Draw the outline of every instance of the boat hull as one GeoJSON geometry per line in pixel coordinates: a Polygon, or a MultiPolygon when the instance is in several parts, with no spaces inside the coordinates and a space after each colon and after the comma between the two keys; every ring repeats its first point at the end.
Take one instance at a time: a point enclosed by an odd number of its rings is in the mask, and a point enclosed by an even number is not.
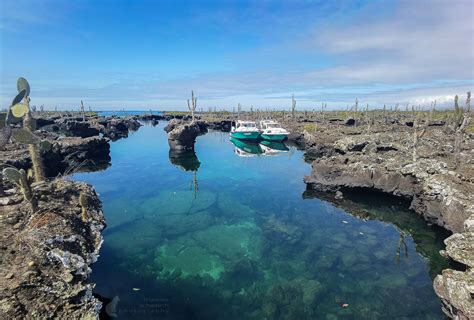
{"type": "Polygon", "coordinates": [[[288,135],[284,134],[261,134],[261,138],[265,140],[272,141],[276,141],[280,142],[286,139],[288,135]]]}
{"type": "Polygon", "coordinates": [[[250,140],[254,141],[259,139],[260,137],[260,133],[258,132],[231,132],[231,137],[236,139],[243,140],[250,140]]]}

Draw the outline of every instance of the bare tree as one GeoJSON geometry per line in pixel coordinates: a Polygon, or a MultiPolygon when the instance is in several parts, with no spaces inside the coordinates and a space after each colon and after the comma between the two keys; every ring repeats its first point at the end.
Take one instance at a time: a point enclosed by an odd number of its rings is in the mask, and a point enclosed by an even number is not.
{"type": "Polygon", "coordinates": [[[354,113],[353,117],[355,121],[357,117],[358,108],[358,104],[359,102],[357,98],[356,97],[354,108],[354,113]]]}
{"type": "Polygon", "coordinates": [[[371,127],[372,122],[369,114],[369,105],[367,102],[365,112],[365,119],[367,126],[367,132],[370,133],[371,127]]]}
{"type": "Polygon", "coordinates": [[[413,129],[414,127],[413,136],[413,162],[416,163],[418,159],[418,157],[417,148],[420,140],[425,134],[427,129],[428,123],[428,119],[425,120],[424,123],[420,123],[421,113],[419,112],[415,117],[413,123],[413,129]]]}
{"type": "Polygon", "coordinates": [[[188,108],[191,113],[192,121],[193,123],[195,120],[195,115],[194,115],[197,105],[197,99],[194,95],[194,91],[192,90],[191,104],[189,99],[187,100],[188,108]]]}
{"type": "Polygon", "coordinates": [[[292,116],[294,120],[295,118],[296,102],[296,100],[294,98],[294,93],[292,96],[292,116]]]}
{"type": "Polygon", "coordinates": [[[431,101],[431,106],[429,114],[429,122],[428,126],[430,124],[433,118],[433,115],[435,111],[436,107],[436,105],[437,101],[435,99],[432,103],[431,101]]]}
{"type": "Polygon", "coordinates": [[[470,122],[470,107],[471,91],[467,92],[466,107],[465,109],[460,107],[458,103],[458,95],[455,96],[455,105],[454,120],[453,129],[455,133],[454,153],[455,157],[455,168],[457,168],[459,164],[459,161],[464,134],[466,129],[470,122]]]}
{"type": "Polygon", "coordinates": [[[81,102],[81,107],[82,119],[83,117],[82,121],[85,122],[85,111],[82,99],[81,102]]]}

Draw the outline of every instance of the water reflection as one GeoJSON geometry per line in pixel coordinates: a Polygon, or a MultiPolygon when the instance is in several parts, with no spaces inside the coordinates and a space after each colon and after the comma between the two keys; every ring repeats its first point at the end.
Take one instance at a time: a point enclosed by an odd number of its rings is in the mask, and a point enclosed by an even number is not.
{"type": "Polygon", "coordinates": [[[259,142],[262,150],[265,155],[279,155],[283,153],[287,153],[290,149],[282,142],[276,142],[263,140],[263,141],[259,142]]]}
{"type": "Polygon", "coordinates": [[[286,153],[288,153],[290,149],[282,142],[278,142],[263,140],[259,142],[246,141],[233,138],[230,138],[230,140],[235,147],[233,152],[237,155],[241,157],[252,157],[262,155],[268,156],[279,155],[286,153]]]}
{"type": "Polygon", "coordinates": [[[252,157],[257,156],[263,153],[262,149],[259,144],[255,142],[245,141],[233,138],[230,138],[230,140],[235,147],[234,151],[236,155],[240,156],[241,157],[252,157]]]}
{"type": "Polygon", "coordinates": [[[194,151],[190,150],[184,151],[178,150],[172,150],[172,148],[169,152],[169,159],[172,164],[185,171],[197,171],[200,166],[200,162],[197,157],[194,151]]]}
{"type": "Polygon", "coordinates": [[[190,183],[190,190],[192,190],[196,200],[198,189],[199,191],[198,185],[197,172],[200,166],[200,162],[197,157],[194,151],[190,150],[176,150],[170,149],[169,154],[169,158],[171,163],[181,169],[185,171],[193,171],[194,173],[192,179],[190,183]]]}

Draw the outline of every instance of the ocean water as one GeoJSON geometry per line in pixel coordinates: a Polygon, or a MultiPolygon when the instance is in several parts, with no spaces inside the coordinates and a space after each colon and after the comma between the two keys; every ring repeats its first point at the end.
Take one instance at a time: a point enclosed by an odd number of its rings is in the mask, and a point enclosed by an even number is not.
{"type": "Polygon", "coordinates": [[[146,111],[140,110],[136,110],[134,111],[100,111],[99,110],[98,115],[103,116],[116,116],[121,117],[137,115],[143,115],[148,114],[159,115],[163,112],[159,111],[150,111],[152,110],[146,111]]]}
{"type": "Polygon", "coordinates": [[[170,153],[163,127],[167,123],[161,122],[157,127],[144,126],[127,138],[111,143],[112,166],[103,171],[75,174],[72,178],[92,183],[101,197],[108,226],[103,233],[105,239],[98,262],[93,265],[92,281],[97,284],[94,292],[115,301],[103,309],[121,319],[443,319],[439,301],[432,288],[432,277],[444,267],[446,263],[438,254],[446,234],[427,226],[423,220],[407,209],[407,204],[381,195],[373,195],[363,191],[347,195],[348,200],[338,207],[325,200],[326,195],[305,191],[304,176],[310,173],[310,165],[304,162],[302,152],[288,145],[233,145],[227,133],[211,132],[197,138],[196,153],[178,154],[170,153]]]}

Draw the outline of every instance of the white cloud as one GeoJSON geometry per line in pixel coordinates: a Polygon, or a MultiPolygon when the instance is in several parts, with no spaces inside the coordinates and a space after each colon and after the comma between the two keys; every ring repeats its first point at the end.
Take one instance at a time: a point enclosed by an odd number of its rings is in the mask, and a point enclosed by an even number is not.
{"type": "Polygon", "coordinates": [[[362,80],[382,82],[429,81],[440,79],[472,79],[474,75],[474,47],[472,41],[474,33],[474,24],[472,15],[474,8],[474,4],[471,0],[449,1],[433,0],[435,1],[402,1],[391,16],[386,15],[375,19],[371,16],[357,16],[355,20],[344,26],[314,31],[312,43],[315,49],[327,51],[339,57],[344,61],[349,62],[354,70],[348,76],[354,75],[362,80]]]}

